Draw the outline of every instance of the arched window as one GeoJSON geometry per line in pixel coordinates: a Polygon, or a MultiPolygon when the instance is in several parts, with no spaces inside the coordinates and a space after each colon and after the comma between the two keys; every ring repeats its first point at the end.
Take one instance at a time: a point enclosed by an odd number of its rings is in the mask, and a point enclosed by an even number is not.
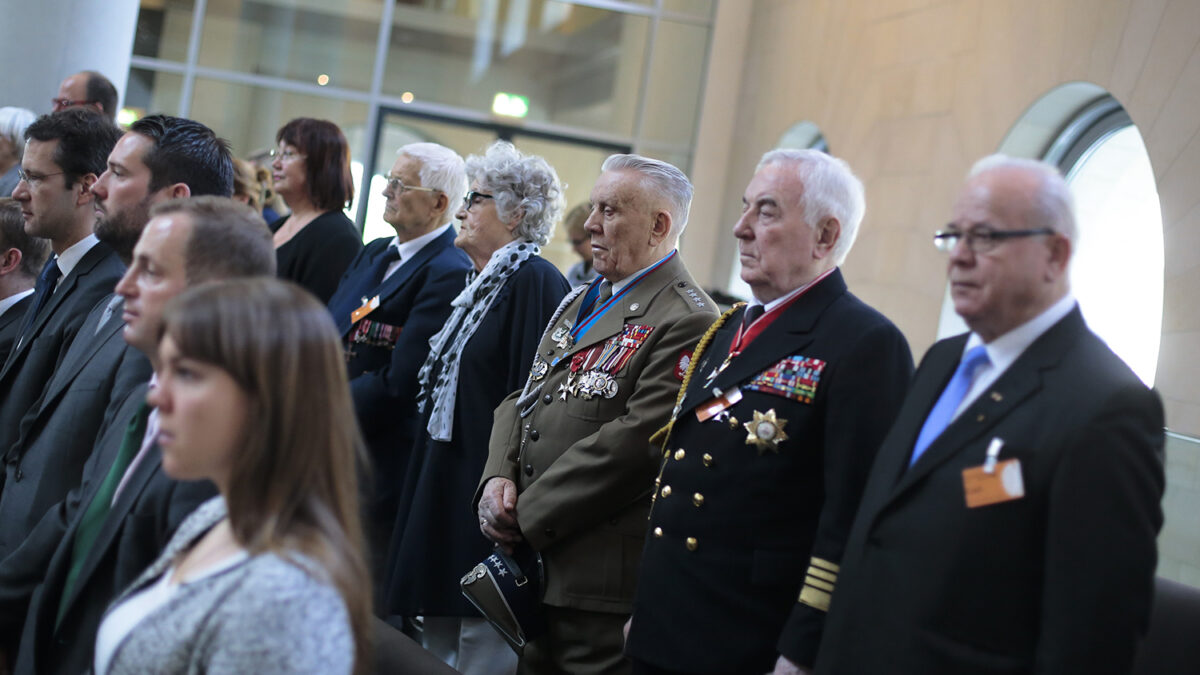
{"type": "MultiPolygon", "coordinates": [[[[1164,260],[1162,218],[1153,171],[1141,134],[1119,102],[1098,87],[1075,82],[1047,94],[1022,117],[998,150],[1004,154],[1039,157],[1058,166],[1066,178],[1075,201],[1078,235],[1070,272],[1071,288],[1090,327],[1150,386],[1154,381],[1161,336],[1164,260]],[[1057,110],[1058,125],[1051,126],[1057,110]]],[[[943,307],[939,337],[966,330],[949,303],[943,307]]]]}

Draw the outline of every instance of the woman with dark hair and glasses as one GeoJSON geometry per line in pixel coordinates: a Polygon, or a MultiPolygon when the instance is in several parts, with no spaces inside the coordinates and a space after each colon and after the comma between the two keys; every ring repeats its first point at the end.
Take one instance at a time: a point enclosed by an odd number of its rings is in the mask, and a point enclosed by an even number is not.
{"type": "Polygon", "coordinates": [[[272,153],[274,191],[283,198],[291,213],[271,223],[278,260],[278,276],[295,282],[313,293],[324,303],[328,303],[346,269],[362,247],[361,236],[354,223],[342,213],[354,194],[348,143],[342,131],[332,122],[308,118],[297,118],[284,125],[277,134],[277,147],[272,153]]]}
{"type": "Polygon", "coordinates": [[[471,188],[456,216],[461,222],[455,243],[474,263],[465,289],[453,300],[451,317],[430,341],[430,352],[419,372],[421,432],[410,461],[391,544],[385,598],[387,614],[408,619],[422,616],[421,644],[466,675],[499,675],[515,671],[516,655],[460,593],[460,576],[488,555],[493,545],[480,533],[469,505],[487,458],[493,411],[505,396],[522,387],[545,326],[569,287],[554,265],[540,257],[540,247],[548,242],[563,209],[563,196],[556,172],[543,158],[520,153],[509,142],[497,141],[481,156],[469,156],[465,165],[471,188]]]}
{"type": "Polygon", "coordinates": [[[147,397],[160,413],[157,441],[162,450],[162,469],[175,480],[212,480],[220,494],[199,507],[181,525],[160,556],[110,607],[97,633],[94,669],[98,675],[133,673],[259,673],[332,675],[370,672],[371,592],[362,547],[356,468],[363,454],[339,339],[328,310],[294,284],[266,278],[204,283],[170,302],[164,315],[158,348],[157,384],[147,397]]]}

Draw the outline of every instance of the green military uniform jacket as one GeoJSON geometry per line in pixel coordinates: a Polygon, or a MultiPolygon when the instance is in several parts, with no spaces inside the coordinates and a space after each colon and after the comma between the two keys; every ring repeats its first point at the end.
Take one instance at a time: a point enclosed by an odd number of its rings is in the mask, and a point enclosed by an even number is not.
{"type": "Polygon", "coordinates": [[[487,462],[474,501],[477,506],[484,484],[493,477],[511,478],[518,486],[517,521],[526,540],[544,556],[546,580],[545,604],[602,612],[630,612],[647,523],[649,496],[660,461],[648,438],[668,420],[692,349],[716,316],[716,304],[699,289],[676,252],[625,294],[573,345],[562,339],[575,324],[587,293],[573,292],[544,333],[525,388],[507,397],[496,409],[487,462]]]}

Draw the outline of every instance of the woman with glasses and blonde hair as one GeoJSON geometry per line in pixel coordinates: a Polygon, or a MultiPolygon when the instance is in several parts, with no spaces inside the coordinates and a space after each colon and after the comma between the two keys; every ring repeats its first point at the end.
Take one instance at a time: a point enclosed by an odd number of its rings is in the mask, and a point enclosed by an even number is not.
{"type": "Polygon", "coordinates": [[[356,476],[361,447],[338,337],[327,309],[295,285],[271,279],[246,279],[202,284],[173,300],[166,310],[159,345],[160,368],[148,401],[158,408],[163,471],[176,480],[212,480],[220,493],[186,519],[161,555],[109,609],[98,632],[94,665],[96,674],[201,672],[349,674],[369,671],[370,589],[363,555],[356,476]]]}
{"type": "Polygon", "coordinates": [[[568,290],[565,279],[552,264],[540,257],[540,247],[548,242],[563,209],[562,188],[555,171],[543,158],[522,154],[509,142],[497,141],[481,156],[469,156],[465,165],[471,188],[456,216],[461,222],[455,244],[467,254],[474,266],[465,289],[452,301],[452,315],[430,342],[430,351],[419,373],[422,434],[418,438],[407,473],[390,550],[385,600],[389,615],[411,619],[422,615],[420,640],[425,647],[465,675],[511,673],[516,667],[516,655],[459,592],[460,576],[489,554],[492,544],[481,535],[469,505],[487,458],[493,411],[509,393],[522,388],[544,327],[568,290]]]}
{"type": "Polygon", "coordinates": [[[313,293],[324,303],[328,303],[346,269],[362,247],[361,236],[355,225],[343,212],[354,195],[348,142],[340,129],[333,122],[308,118],[296,118],[284,125],[276,135],[277,147],[272,153],[272,174],[274,190],[283,198],[291,213],[270,224],[277,253],[278,276],[295,282],[313,293]]]}

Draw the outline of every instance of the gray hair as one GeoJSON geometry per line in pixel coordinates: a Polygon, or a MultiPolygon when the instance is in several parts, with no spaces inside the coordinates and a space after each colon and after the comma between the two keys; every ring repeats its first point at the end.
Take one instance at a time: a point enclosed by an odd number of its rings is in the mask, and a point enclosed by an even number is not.
{"type": "Polygon", "coordinates": [[[24,135],[26,129],[37,117],[34,113],[24,108],[12,107],[1,107],[0,112],[0,137],[8,140],[14,149],[18,163],[22,159],[25,143],[24,135]]]}
{"type": "Polygon", "coordinates": [[[982,158],[974,164],[968,174],[968,178],[973,178],[987,172],[998,170],[1012,170],[1030,173],[1040,179],[1038,189],[1034,197],[1034,202],[1030,205],[1034,216],[1040,224],[1062,234],[1074,244],[1077,237],[1077,228],[1074,211],[1074,203],[1069,187],[1059,169],[1051,164],[1041,160],[1013,157],[1001,154],[994,154],[982,158]]]}
{"type": "Polygon", "coordinates": [[[672,230],[670,234],[677,240],[686,227],[693,194],[693,186],[685,174],[678,168],[666,162],[634,154],[614,154],[606,158],[601,168],[602,172],[624,170],[637,171],[654,184],[660,195],[668,201],[672,222],[672,230]]]}
{"type": "Polygon", "coordinates": [[[429,142],[420,142],[404,145],[397,151],[397,155],[405,155],[421,162],[419,173],[422,187],[433,188],[445,194],[449,200],[443,224],[453,222],[455,212],[468,190],[468,185],[464,161],[458,153],[444,146],[429,142]]]}
{"type": "Polygon", "coordinates": [[[803,184],[802,198],[805,222],[814,227],[825,218],[835,218],[841,226],[840,236],[832,252],[835,264],[842,265],[856,239],[865,211],[864,185],[845,161],[815,149],[777,149],[765,153],[756,167],[756,172],[771,164],[790,164],[794,166],[796,176],[803,184]]]}
{"type": "Polygon", "coordinates": [[[506,222],[516,215],[521,215],[515,233],[517,238],[543,245],[549,242],[555,226],[566,206],[561,184],[554,168],[540,156],[522,154],[510,142],[500,140],[490,145],[482,156],[472,155],[465,161],[468,176],[493,194],[498,216],[506,222]]]}

